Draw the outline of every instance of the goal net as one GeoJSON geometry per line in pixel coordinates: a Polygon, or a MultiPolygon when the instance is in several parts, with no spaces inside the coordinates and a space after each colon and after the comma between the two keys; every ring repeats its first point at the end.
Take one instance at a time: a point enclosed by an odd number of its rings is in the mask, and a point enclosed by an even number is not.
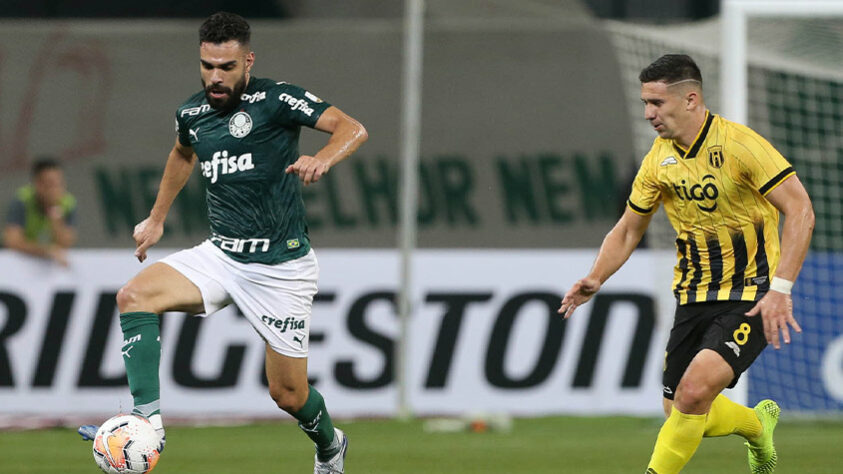
{"type": "MultiPolygon", "coordinates": [[[[767,349],[753,365],[748,377],[748,401],[751,405],[763,398],[774,398],[791,412],[843,412],[843,294],[843,101],[843,13],[843,9],[834,17],[749,17],[746,24],[747,64],[746,123],[773,143],[792,163],[813,201],[816,223],[811,248],[793,292],[794,313],[804,332],[793,337],[793,343],[779,351],[767,349]]],[[[715,113],[722,113],[735,97],[734,90],[723,90],[721,76],[721,40],[725,36],[720,19],[681,25],[649,25],[607,22],[627,86],[629,115],[634,128],[636,154],[641,160],[656,136],[643,117],[637,76],[640,70],[663,53],[688,53],[698,62],[703,72],[706,102],[715,113]]],[[[675,235],[663,213],[658,213],[648,234],[648,245],[657,248],[672,248],[675,235]]]]}

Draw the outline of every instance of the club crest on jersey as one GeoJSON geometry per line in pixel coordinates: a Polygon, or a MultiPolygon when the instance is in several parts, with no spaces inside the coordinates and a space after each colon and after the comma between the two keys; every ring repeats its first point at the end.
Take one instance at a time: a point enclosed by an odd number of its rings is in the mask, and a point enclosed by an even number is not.
{"type": "Polygon", "coordinates": [[[724,156],[722,152],[722,146],[714,146],[708,148],[708,160],[710,165],[715,168],[719,168],[723,165],[724,161],[724,156]]]}
{"type": "Polygon", "coordinates": [[[252,128],[252,120],[249,114],[241,110],[232,116],[229,122],[229,133],[236,138],[242,138],[248,135],[252,128]]]}

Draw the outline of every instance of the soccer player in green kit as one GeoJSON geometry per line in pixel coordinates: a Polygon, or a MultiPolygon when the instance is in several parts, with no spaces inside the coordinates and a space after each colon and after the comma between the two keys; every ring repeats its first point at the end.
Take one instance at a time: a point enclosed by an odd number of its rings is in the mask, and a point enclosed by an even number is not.
{"type": "MultiPolygon", "coordinates": [[[[211,237],[199,245],[173,254],[141,271],[118,292],[117,299],[124,338],[123,357],[134,402],[133,413],[148,418],[165,440],[159,404],[160,314],[167,311],[184,311],[196,314],[210,314],[234,302],[266,342],[266,370],[270,395],[278,407],[291,414],[316,445],[315,474],[343,473],[348,442],[345,433],[334,427],[321,395],[307,380],[308,336],[312,301],[317,289],[318,265],[308,239],[301,187],[318,181],[330,168],[353,153],[367,138],[367,132],[359,122],[305,90],[290,84],[250,76],[255,57],[249,46],[251,28],[242,17],[222,12],[210,16],[200,28],[200,72],[204,89],[190,97],[176,112],[177,139],[167,161],[157,197],[149,217],[135,227],[136,257],[144,262],[147,250],[160,240],[169,208],[188,179],[197,160],[206,183],[211,237]],[[298,142],[301,125],[331,134],[326,145],[313,156],[299,155],[298,142]]],[[[97,427],[90,425],[79,428],[83,437],[92,439],[97,427]]]]}

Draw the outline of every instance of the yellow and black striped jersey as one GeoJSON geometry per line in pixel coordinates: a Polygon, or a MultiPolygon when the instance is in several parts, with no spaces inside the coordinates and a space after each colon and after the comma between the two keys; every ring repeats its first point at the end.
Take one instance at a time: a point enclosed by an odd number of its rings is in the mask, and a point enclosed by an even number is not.
{"type": "Polygon", "coordinates": [[[667,215],[676,233],[677,263],[674,269],[673,291],[680,305],[697,302],[733,300],[755,301],[766,293],[780,255],[778,228],[779,211],[764,197],[795,172],[785,158],[767,141],[751,129],[707,112],[704,124],[690,148],[685,150],[672,140],[658,137],[643,162],[634,181],[628,203],[631,210],[642,215],[653,214],[662,200],[667,215]]]}

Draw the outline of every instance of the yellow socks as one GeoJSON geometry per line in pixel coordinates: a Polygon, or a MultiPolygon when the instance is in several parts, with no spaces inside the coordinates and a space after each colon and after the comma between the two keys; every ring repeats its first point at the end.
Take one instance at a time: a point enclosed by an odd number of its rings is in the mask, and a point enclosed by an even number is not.
{"type": "Polygon", "coordinates": [[[758,438],[762,433],[762,427],[754,410],[745,406],[736,403],[721,394],[714,399],[706,419],[704,437],[712,437],[725,436],[731,434],[737,434],[748,440],[753,440],[758,438]]]}
{"type": "Polygon", "coordinates": [[[702,439],[706,426],[707,415],[694,415],[682,413],[672,407],[670,415],[663,425],[659,433],[648,468],[647,473],[658,474],[669,474],[678,473],[693,455],[702,439]]]}

